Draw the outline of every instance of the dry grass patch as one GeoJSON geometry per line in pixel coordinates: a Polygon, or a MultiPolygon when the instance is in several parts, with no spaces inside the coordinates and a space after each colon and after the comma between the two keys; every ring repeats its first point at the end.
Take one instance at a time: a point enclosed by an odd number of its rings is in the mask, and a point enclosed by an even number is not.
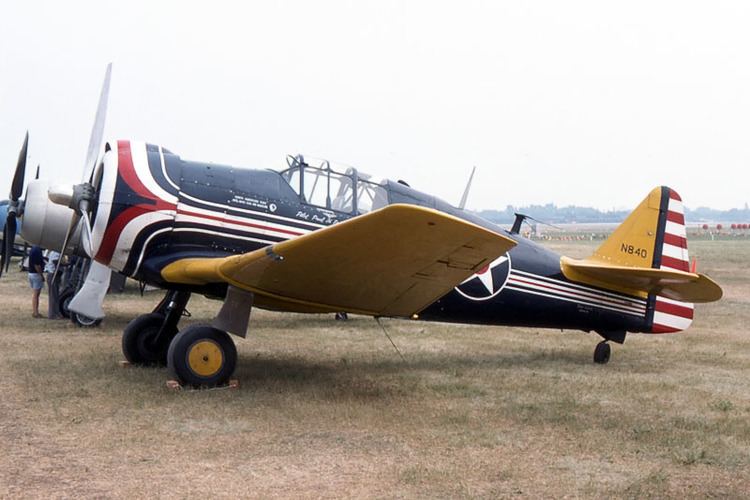
{"type": "MultiPolygon", "coordinates": [[[[128,320],[156,304],[158,295],[139,296],[134,292],[108,299],[108,318],[99,330],[79,330],[67,324],[30,318],[25,278],[15,272],[0,282],[4,310],[0,330],[4,361],[0,365],[0,497],[83,496],[93,497],[310,496],[630,497],[743,496],[750,490],[750,346],[746,329],[749,322],[750,243],[702,242],[690,245],[702,268],[726,286],[727,300],[698,307],[696,322],[688,334],[669,336],[631,335],[606,367],[591,364],[595,335],[527,329],[460,326],[389,320],[384,323],[407,360],[400,359],[373,320],[358,317],[339,323],[328,316],[284,315],[254,310],[248,340],[238,340],[240,390],[172,393],[165,388],[166,370],[120,367],[120,333],[128,320]]],[[[192,321],[208,320],[219,304],[197,297],[191,303],[192,321]]],[[[581,256],[591,252],[591,243],[574,243],[563,248],[569,254],[581,256]]]]}

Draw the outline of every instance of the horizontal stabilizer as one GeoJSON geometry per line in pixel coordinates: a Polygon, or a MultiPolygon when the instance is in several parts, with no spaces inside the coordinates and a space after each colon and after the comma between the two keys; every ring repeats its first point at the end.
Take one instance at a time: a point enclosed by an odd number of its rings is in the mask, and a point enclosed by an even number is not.
{"type": "Polygon", "coordinates": [[[259,299],[256,304],[269,303],[276,309],[316,311],[346,311],[378,316],[396,316],[407,317],[419,312],[483,267],[505,253],[517,243],[512,239],[453,216],[424,207],[396,204],[307,234],[242,255],[211,259],[201,258],[182,259],[166,266],[160,274],[172,283],[197,284],[223,282],[256,293],[259,299]]]}
{"type": "Polygon", "coordinates": [[[678,301],[698,303],[716,301],[722,297],[722,290],[720,286],[705,275],[676,270],[611,265],[589,259],[579,260],[566,257],[561,257],[561,267],[564,275],[570,280],[590,284],[604,288],[642,296],[650,293],[678,301]]]}

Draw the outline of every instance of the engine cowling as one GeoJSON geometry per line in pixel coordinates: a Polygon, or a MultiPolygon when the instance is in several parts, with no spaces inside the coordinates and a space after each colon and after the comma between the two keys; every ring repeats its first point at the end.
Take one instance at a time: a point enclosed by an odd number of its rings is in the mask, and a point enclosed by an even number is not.
{"type": "MultiPolygon", "coordinates": [[[[21,237],[32,245],[38,245],[44,248],[58,250],[62,247],[68,227],[73,216],[73,209],[54,203],[48,198],[48,194],[50,186],[48,181],[39,179],[29,182],[26,192],[22,217],[21,237]]],[[[80,242],[80,230],[77,230],[70,239],[69,252],[79,255],[84,255],[80,242]]]]}

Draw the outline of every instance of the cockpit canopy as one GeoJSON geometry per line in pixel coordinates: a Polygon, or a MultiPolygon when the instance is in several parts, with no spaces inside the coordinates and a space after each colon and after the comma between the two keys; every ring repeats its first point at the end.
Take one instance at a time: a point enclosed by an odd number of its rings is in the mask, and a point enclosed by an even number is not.
{"type": "Polygon", "coordinates": [[[328,160],[307,160],[301,155],[286,157],[289,168],[281,172],[282,176],[305,203],[348,214],[363,214],[386,206],[388,202],[387,182],[377,180],[351,166],[332,166],[328,160]]]}

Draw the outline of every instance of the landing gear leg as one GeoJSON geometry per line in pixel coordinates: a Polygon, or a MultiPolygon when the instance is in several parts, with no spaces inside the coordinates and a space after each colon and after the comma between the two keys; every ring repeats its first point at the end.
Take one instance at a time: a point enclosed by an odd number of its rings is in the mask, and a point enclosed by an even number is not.
{"type": "Polygon", "coordinates": [[[607,341],[603,341],[596,345],[593,358],[595,363],[600,364],[605,364],[609,361],[611,353],[611,348],[607,341]]]}
{"type": "Polygon", "coordinates": [[[181,291],[169,291],[152,313],[141,315],[130,322],[124,330],[122,340],[122,350],[127,360],[131,363],[137,365],[159,365],[163,366],[167,364],[167,352],[171,341],[178,334],[178,323],[184,312],[190,297],[190,293],[181,291]]]}

